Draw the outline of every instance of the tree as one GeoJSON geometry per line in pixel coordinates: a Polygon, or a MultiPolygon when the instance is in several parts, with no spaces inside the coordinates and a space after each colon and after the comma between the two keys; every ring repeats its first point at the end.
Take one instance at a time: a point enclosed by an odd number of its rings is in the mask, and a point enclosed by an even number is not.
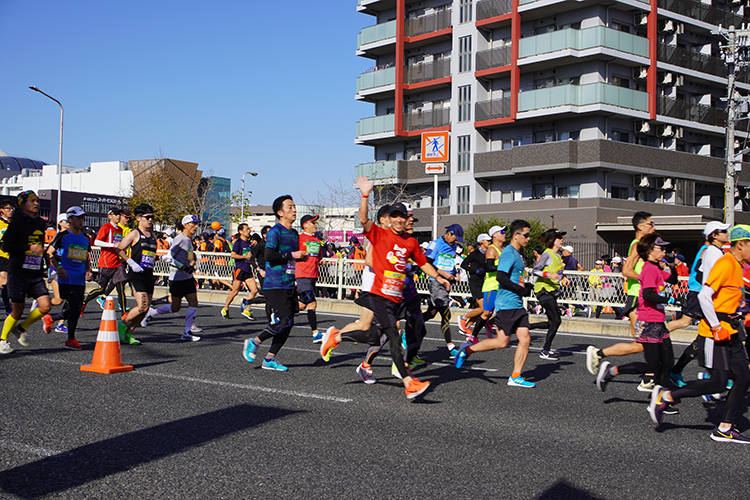
{"type": "Polygon", "coordinates": [[[252,207],[249,200],[252,196],[252,191],[245,191],[244,196],[242,190],[240,189],[231,194],[230,206],[239,209],[237,212],[230,215],[230,219],[232,222],[237,224],[242,222],[241,217],[242,213],[246,217],[252,213],[252,207]]]}
{"type": "MultiPolygon", "coordinates": [[[[487,219],[477,215],[464,231],[464,238],[466,242],[475,242],[480,233],[488,233],[489,229],[494,226],[508,227],[512,221],[505,221],[494,216],[487,219]]],[[[533,259],[533,249],[538,246],[543,246],[540,237],[542,233],[548,229],[538,218],[533,218],[529,219],[525,219],[530,225],[531,235],[530,241],[524,249],[522,253],[527,260],[533,259]]],[[[508,235],[508,240],[510,239],[510,235],[508,235]]]]}

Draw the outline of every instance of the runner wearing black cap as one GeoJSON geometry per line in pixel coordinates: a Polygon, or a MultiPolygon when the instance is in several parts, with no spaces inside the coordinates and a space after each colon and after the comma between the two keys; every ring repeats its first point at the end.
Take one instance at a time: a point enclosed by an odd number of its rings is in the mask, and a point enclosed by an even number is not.
{"type": "Polygon", "coordinates": [[[541,235],[541,239],[546,248],[534,266],[532,272],[538,278],[533,288],[539,303],[544,309],[548,319],[546,322],[532,323],[529,328],[536,329],[547,329],[547,333],[543,348],[540,354],[540,358],[550,360],[558,360],[557,356],[551,349],[551,345],[562,322],[559,306],[557,302],[561,281],[563,276],[562,271],[564,266],[559,253],[562,247],[564,236],[568,233],[554,228],[547,230],[541,235]]]}
{"type": "Polygon", "coordinates": [[[253,273],[252,262],[252,244],[250,240],[251,228],[245,223],[238,224],[238,232],[239,236],[232,246],[230,256],[234,261],[235,268],[232,275],[233,280],[231,290],[226,299],[224,308],[220,311],[223,318],[229,319],[229,314],[228,310],[230,305],[239,292],[242,284],[244,283],[248,290],[248,297],[241,302],[244,306],[241,314],[249,320],[255,320],[250,309],[251,308],[250,301],[254,299],[258,294],[258,290],[253,273]]]}
{"type": "Polygon", "coordinates": [[[450,325],[451,314],[450,309],[450,284],[456,281],[456,263],[455,265],[457,242],[464,243],[463,228],[458,224],[452,224],[447,227],[444,235],[430,243],[425,253],[428,262],[436,267],[439,274],[446,280],[448,284],[441,284],[432,277],[428,282],[431,303],[428,309],[423,315],[425,321],[429,321],[439,313],[441,317],[441,329],[451,359],[459,352],[452,340],[450,325]]]}
{"type": "MultiPolygon", "coordinates": [[[[122,261],[118,255],[115,246],[123,239],[123,230],[120,224],[126,218],[120,208],[113,208],[108,213],[109,222],[100,228],[96,236],[94,244],[101,249],[97,265],[98,271],[96,282],[99,286],[88,294],[83,302],[83,311],[89,302],[101,296],[107,296],[112,290],[112,286],[117,292],[121,311],[126,311],[125,285],[127,278],[122,261]]],[[[101,308],[105,308],[103,298],[99,300],[101,308]]]]}

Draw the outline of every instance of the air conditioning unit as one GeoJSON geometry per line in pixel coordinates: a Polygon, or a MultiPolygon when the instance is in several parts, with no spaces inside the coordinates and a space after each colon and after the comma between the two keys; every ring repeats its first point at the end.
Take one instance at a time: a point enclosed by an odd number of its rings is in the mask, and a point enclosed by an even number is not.
{"type": "Polygon", "coordinates": [[[654,178],[646,175],[641,175],[637,174],[633,176],[633,186],[637,188],[655,188],[655,182],[654,178]]]}
{"type": "Polygon", "coordinates": [[[683,138],[684,133],[684,129],[681,127],[674,127],[674,138],[679,139],[683,138]]]}
{"type": "Polygon", "coordinates": [[[649,122],[648,121],[640,120],[636,120],[632,123],[634,123],[634,132],[637,133],[647,133],[651,131],[651,126],[649,122]]]}
{"type": "Polygon", "coordinates": [[[671,34],[675,33],[678,23],[671,19],[660,22],[660,31],[665,34],[671,34]]]}
{"type": "Polygon", "coordinates": [[[673,85],[676,86],[683,86],[684,84],[684,75],[675,75],[673,85]]]}
{"type": "Polygon", "coordinates": [[[556,136],[552,133],[550,133],[545,135],[545,142],[554,142],[554,137],[556,136]]]}
{"type": "Polygon", "coordinates": [[[673,73],[669,72],[665,72],[663,73],[659,73],[658,78],[659,84],[666,85],[673,85],[674,79],[675,81],[675,76],[673,73]]]}
{"type": "Polygon", "coordinates": [[[675,179],[671,178],[656,178],[656,185],[657,189],[665,191],[673,191],[675,188],[675,179]]]}
{"type": "Polygon", "coordinates": [[[676,137],[676,131],[681,128],[671,125],[661,125],[657,127],[657,136],[664,138],[669,138],[676,137]]]}
{"type": "Polygon", "coordinates": [[[407,149],[406,152],[406,160],[410,161],[415,159],[415,153],[414,149],[407,149]]]}
{"type": "Polygon", "coordinates": [[[648,75],[648,67],[644,66],[638,66],[633,68],[633,79],[640,80],[646,79],[648,75]]]}
{"type": "Polygon", "coordinates": [[[685,32],[685,27],[684,23],[677,23],[675,27],[675,31],[674,34],[679,35],[684,34],[685,32]]]}
{"type": "Polygon", "coordinates": [[[646,26],[648,23],[648,14],[646,13],[641,12],[634,14],[634,24],[637,26],[646,26]]]}

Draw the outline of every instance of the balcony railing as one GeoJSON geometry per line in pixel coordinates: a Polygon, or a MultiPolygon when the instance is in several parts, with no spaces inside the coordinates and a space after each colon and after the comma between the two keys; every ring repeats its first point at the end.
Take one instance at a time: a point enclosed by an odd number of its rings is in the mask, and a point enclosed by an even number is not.
{"type": "Polygon", "coordinates": [[[503,97],[505,98],[487,101],[477,102],[475,108],[475,117],[476,121],[481,121],[509,117],[510,115],[510,97],[503,97]]]}
{"type": "Polygon", "coordinates": [[[658,0],[658,7],[695,19],[703,21],[717,26],[721,24],[726,27],[733,25],[739,27],[744,21],[744,17],[719,7],[707,4],[694,0],[658,0]]]}
{"type": "Polygon", "coordinates": [[[403,129],[406,131],[411,131],[444,126],[450,124],[450,109],[440,109],[438,110],[418,111],[403,114],[403,129]]]}
{"type": "Polygon", "coordinates": [[[479,0],[476,5],[476,19],[481,20],[485,19],[510,13],[512,9],[512,0],[479,0]]]}
{"type": "Polygon", "coordinates": [[[361,76],[357,78],[357,91],[358,93],[364,90],[395,84],[395,67],[391,67],[383,69],[367,72],[362,74],[361,76]]]}
{"type": "Polygon", "coordinates": [[[511,62],[511,46],[505,46],[503,47],[495,48],[477,52],[476,57],[476,70],[482,70],[509,65],[511,62]]]}
{"type": "Polygon", "coordinates": [[[404,68],[404,83],[408,84],[412,84],[446,77],[450,76],[450,59],[444,59],[425,63],[418,63],[404,68]]]}
{"type": "Polygon", "coordinates": [[[398,173],[398,163],[395,159],[390,161],[382,161],[360,164],[355,167],[355,177],[364,176],[369,178],[378,180],[397,179],[398,173]]]}
{"type": "Polygon", "coordinates": [[[723,61],[719,58],[704,54],[691,50],[662,43],[657,43],[657,60],[667,63],[717,76],[727,77],[727,69],[723,61]]]}
{"type": "Polygon", "coordinates": [[[726,114],[725,110],[706,105],[695,103],[681,99],[675,99],[663,96],[657,96],[657,114],[690,121],[698,122],[703,124],[724,127],[726,124],[726,114]]]}
{"type": "Polygon", "coordinates": [[[416,36],[444,29],[451,27],[451,9],[445,9],[432,14],[426,15],[413,19],[407,19],[405,25],[405,36],[410,37],[416,36]]]}
{"type": "Polygon", "coordinates": [[[359,50],[362,45],[373,43],[378,41],[385,40],[396,37],[397,25],[396,20],[368,27],[362,30],[357,37],[357,46],[359,50]]]}
{"type": "Polygon", "coordinates": [[[387,114],[389,115],[384,115],[366,118],[361,120],[356,123],[356,137],[358,138],[362,136],[369,135],[378,134],[395,131],[395,114],[387,114]]]}
{"type": "Polygon", "coordinates": [[[538,109],[562,106],[582,106],[596,104],[606,104],[646,112],[648,111],[648,93],[603,83],[595,83],[583,85],[563,85],[518,93],[518,111],[523,112],[538,109]]]}
{"type": "Polygon", "coordinates": [[[596,26],[591,28],[581,29],[565,29],[553,32],[533,36],[521,39],[519,43],[519,58],[529,57],[565,49],[583,50],[595,47],[605,47],[643,57],[648,57],[649,53],[648,39],[602,26],[596,26]]]}

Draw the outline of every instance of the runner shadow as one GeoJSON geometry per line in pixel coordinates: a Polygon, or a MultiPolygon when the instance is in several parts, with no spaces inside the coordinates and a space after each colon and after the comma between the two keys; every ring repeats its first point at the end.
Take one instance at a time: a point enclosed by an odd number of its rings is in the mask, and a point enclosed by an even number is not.
{"type": "Polygon", "coordinates": [[[538,500],[600,500],[600,497],[597,497],[591,494],[586,491],[576,487],[564,480],[560,480],[544,492],[538,497],[538,500]]]}
{"type": "Polygon", "coordinates": [[[170,422],[79,447],[67,452],[41,459],[0,473],[0,489],[4,492],[26,499],[36,498],[77,487],[102,478],[136,468],[141,465],[206,444],[230,435],[299,412],[279,408],[248,405],[239,405],[170,422]]]}
{"type": "Polygon", "coordinates": [[[541,381],[560,371],[563,366],[569,365],[573,365],[576,363],[563,361],[556,361],[552,362],[545,362],[545,364],[537,364],[534,369],[524,373],[523,376],[528,380],[536,382],[541,381]]]}

